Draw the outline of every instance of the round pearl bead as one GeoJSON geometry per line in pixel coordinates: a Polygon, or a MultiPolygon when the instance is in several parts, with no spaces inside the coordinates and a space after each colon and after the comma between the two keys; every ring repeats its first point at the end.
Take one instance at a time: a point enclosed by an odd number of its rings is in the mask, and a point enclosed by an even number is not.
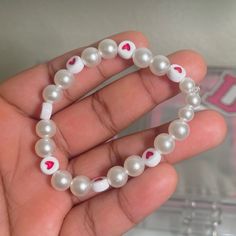
{"type": "Polygon", "coordinates": [[[145,68],[149,66],[152,60],[152,53],[149,49],[145,48],[139,48],[135,50],[133,55],[132,58],[133,56],[133,61],[135,65],[141,68],[145,68]]]}
{"type": "Polygon", "coordinates": [[[128,175],[133,177],[141,175],[143,173],[145,166],[144,162],[141,157],[140,157],[136,155],[131,155],[133,156],[130,156],[126,159],[124,163],[124,167],[126,170],[128,174],[128,175]]]}
{"type": "Polygon", "coordinates": [[[162,76],[166,74],[169,69],[170,65],[170,62],[168,58],[164,56],[160,55],[158,55],[154,57],[152,63],[150,65],[150,69],[152,73],[158,76],[162,76]]]}
{"type": "Polygon", "coordinates": [[[98,49],[101,54],[102,58],[107,59],[108,59],[116,57],[118,51],[118,47],[115,41],[111,39],[105,39],[101,41],[98,46],[98,49]]]}
{"type": "Polygon", "coordinates": [[[189,125],[183,121],[179,120],[174,120],[176,121],[172,121],[169,126],[168,130],[171,135],[176,139],[178,140],[182,140],[186,138],[189,134],[189,125]]]}
{"type": "Polygon", "coordinates": [[[63,170],[59,170],[55,172],[52,176],[51,180],[51,184],[53,187],[55,189],[59,191],[64,191],[69,188],[72,180],[72,176],[71,175],[68,171],[63,170]]]}
{"type": "Polygon", "coordinates": [[[168,134],[164,133],[160,134],[156,137],[154,141],[154,145],[157,150],[163,154],[167,154],[173,151],[175,146],[175,142],[172,136],[168,134]]]}
{"type": "Polygon", "coordinates": [[[55,148],[55,143],[52,139],[46,138],[48,139],[40,139],[36,142],[35,147],[35,151],[37,155],[41,157],[45,157],[50,155],[54,152],[55,148]]]}
{"type": "Polygon", "coordinates": [[[185,121],[191,121],[193,119],[194,115],[194,111],[191,106],[186,106],[180,109],[179,110],[178,114],[179,118],[184,120],[185,121]]]}
{"type": "Polygon", "coordinates": [[[71,181],[70,189],[73,194],[78,197],[82,197],[86,195],[89,191],[91,187],[91,182],[89,178],[85,176],[75,176],[77,177],[73,178],[72,183],[71,181]]]}
{"type": "Polygon", "coordinates": [[[101,61],[101,55],[97,49],[93,47],[89,47],[85,49],[84,50],[81,55],[81,57],[83,61],[86,66],[91,67],[98,65],[101,61]]]}
{"type": "Polygon", "coordinates": [[[46,87],[45,88],[43,91],[43,97],[45,101],[50,102],[54,102],[60,99],[61,97],[61,91],[60,87],[51,84],[46,87]]]}
{"type": "Polygon", "coordinates": [[[119,166],[114,166],[108,171],[107,175],[108,181],[111,186],[115,188],[117,188],[121,187],[125,185],[128,179],[128,175],[126,171],[123,167],[119,166]]]}
{"type": "Polygon", "coordinates": [[[55,121],[49,120],[42,120],[38,122],[36,126],[36,132],[39,137],[44,138],[50,138],[55,135],[56,131],[56,126],[54,122],[55,121]]]}
{"type": "Polygon", "coordinates": [[[188,94],[186,97],[186,102],[193,107],[196,107],[200,105],[201,103],[201,97],[197,94],[188,94]]]}
{"type": "Polygon", "coordinates": [[[58,71],[57,72],[54,77],[54,81],[56,85],[60,86],[64,89],[65,89],[69,88],[72,83],[74,80],[74,75],[67,70],[63,69],[58,71]]]}
{"type": "Polygon", "coordinates": [[[182,92],[187,93],[191,92],[195,86],[195,82],[190,78],[186,78],[184,79],[180,82],[179,87],[182,92]]]}

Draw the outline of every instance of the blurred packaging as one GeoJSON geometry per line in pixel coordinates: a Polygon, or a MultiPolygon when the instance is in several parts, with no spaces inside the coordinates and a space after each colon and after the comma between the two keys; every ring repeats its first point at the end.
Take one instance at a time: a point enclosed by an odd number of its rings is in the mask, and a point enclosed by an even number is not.
{"type": "MultiPolygon", "coordinates": [[[[151,235],[170,236],[174,235],[209,236],[236,236],[236,70],[214,69],[209,69],[207,77],[201,84],[201,93],[203,100],[201,109],[206,109],[210,108],[218,111],[225,116],[228,126],[228,133],[224,143],[214,149],[204,153],[195,158],[176,165],[179,176],[179,184],[173,197],[157,212],[150,216],[135,229],[130,231],[126,236],[138,235],[153,236],[151,235]]],[[[153,110],[145,120],[149,127],[156,126],[161,123],[172,120],[176,118],[177,109],[183,105],[184,101],[184,97],[180,94],[162,104],[153,110]]],[[[204,129],[204,124],[199,128],[204,129]]]]}

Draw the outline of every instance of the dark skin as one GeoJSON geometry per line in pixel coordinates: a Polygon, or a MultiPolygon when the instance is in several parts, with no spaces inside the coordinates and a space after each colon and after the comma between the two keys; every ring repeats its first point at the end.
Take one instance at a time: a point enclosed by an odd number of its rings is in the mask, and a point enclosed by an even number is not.
{"type": "MultiPolygon", "coordinates": [[[[205,111],[197,113],[194,120],[190,122],[191,134],[187,139],[181,142],[177,142],[175,152],[165,156],[165,161],[156,167],[148,169],[140,176],[130,180],[122,189],[113,189],[98,195],[89,196],[85,199],[76,199],[69,191],[57,192],[50,185],[50,177],[43,175],[39,169],[40,158],[35,155],[34,144],[37,139],[34,128],[38,120],[42,99],[41,94],[44,87],[52,82],[55,71],[65,67],[65,62],[74,54],[80,54],[82,49],[77,49],[53,60],[48,63],[39,65],[10,78],[0,85],[0,171],[1,177],[0,192],[0,235],[32,235],[56,236],[93,235],[112,236],[121,235],[159,207],[175,192],[177,177],[173,164],[205,151],[221,143],[226,133],[226,127],[224,119],[215,111],[205,111]]],[[[122,164],[127,156],[133,154],[141,154],[148,147],[152,146],[156,135],[167,130],[167,124],[127,136],[113,141],[105,142],[138,118],[165,100],[178,93],[178,86],[164,78],[158,78],[152,75],[147,68],[128,75],[124,78],[113,83],[93,95],[79,101],[82,96],[108,78],[133,64],[131,60],[125,61],[118,57],[110,60],[103,60],[98,68],[86,69],[76,77],[75,84],[65,92],[60,102],[56,103],[52,119],[56,122],[58,129],[55,139],[57,147],[55,155],[60,161],[61,169],[67,169],[74,175],[85,175],[91,178],[104,175],[111,166],[122,164]]],[[[195,81],[199,82],[204,78],[206,71],[206,64],[200,55],[192,51],[185,50],[169,55],[170,60],[183,66],[195,81]]],[[[138,47],[148,47],[147,39],[140,32],[125,32],[106,38],[112,38],[118,42],[127,39],[133,40],[138,47]]]]}

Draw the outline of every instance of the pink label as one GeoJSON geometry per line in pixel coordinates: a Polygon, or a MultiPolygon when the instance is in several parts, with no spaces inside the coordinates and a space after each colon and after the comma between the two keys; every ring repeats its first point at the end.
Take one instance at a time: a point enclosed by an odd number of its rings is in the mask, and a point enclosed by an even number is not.
{"type": "Polygon", "coordinates": [[[225,113],[230,114],[236,114],[236,77],[230,74],[225,74],[221,79],[215,89],[205,94],[204,101],[210,105],[212,105],[225,113]]]}

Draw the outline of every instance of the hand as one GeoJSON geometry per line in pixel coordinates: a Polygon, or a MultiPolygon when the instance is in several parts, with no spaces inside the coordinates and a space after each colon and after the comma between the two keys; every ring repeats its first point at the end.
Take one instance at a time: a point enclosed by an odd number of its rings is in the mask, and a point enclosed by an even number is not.
{"type": "MultiPolygon", "coordinates": [[[[191,134],[186,140],[177,143],[175,151],[171,154],[166,156],[166,161],[154,168],[149,168],[139,177],[131,179],[123,188],[111,190],[81,201],[74,197],[69,191],[57,192],[50,186],[50,177],[43,175],[39,169],[40,158],[34,153],[34,145],[38,138],[35,133],[35,125],[38,119],[42,101],[41,93],[44,87],[52,82],[54,73],[58,70],[65,67],[65,63],[73,54],[80,54],[82,49],[78,49],[57,58],[45,64],[39,65],[13,77],[0,85],[0,171],[1,177],[0,192],[0,235],[36,236],[41,235],[48,236],[99,235],[106,236],[121,235],[164,203],[174,191],[177,183],[177,175],[172,164],[188,158],[213,147],[219,144],[225,136],[226,130],[224,119],[217,113],[213,111],[205,111],[197,113],[194,120],[190,122],[191,134]]],[[[148,147],[152,146],[154,138],[158,133],[166,131],[167,124],[111,141],[105,142],[161,102],[178,93],[178,86],[164,78],[158,78],[145,69],[130,74],[82,100],[77,100],[89,91],[110,77],[130,66],[133,62],[117,58],[109,60],[103,60],[98,68],[86,68],[77,76],[74,86],[66,91],[61,101],[55,104],[53,119],[57,123],[58,130],[54,140],[57,145],[55,156],[59,159],[61,169],[67,169],[74,175],[85,175],[92,178],[106,174],[108,169],[114,165],[121,164],[128,155],[135,154],[140,154],[148,147]]],[[[195,52],[184,50],[170,55],[172,63],[177,63],[183,65],[189,74],[195,81],[199,82],[205,77],[206,67],[202,58],[195,52]]],[[[133,40],[138,47],[147,47],[147,40],[140,32],[126,32],[110,37],[119,42],[126,39],[133,40]]]]}

